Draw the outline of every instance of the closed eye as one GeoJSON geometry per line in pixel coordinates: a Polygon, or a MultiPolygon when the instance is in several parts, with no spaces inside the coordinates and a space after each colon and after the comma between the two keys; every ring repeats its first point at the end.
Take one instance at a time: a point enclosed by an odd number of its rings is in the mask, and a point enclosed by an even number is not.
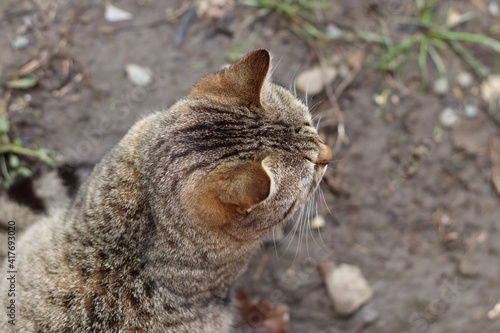
{"type": "Polygon", "coordinates": [[[308,161],[312,164],[313,164],[315,169],[317,169],[319,167],[318,163],[315,162],[310,158],[306,156],[304,156],[304,159],[308,161]]]}

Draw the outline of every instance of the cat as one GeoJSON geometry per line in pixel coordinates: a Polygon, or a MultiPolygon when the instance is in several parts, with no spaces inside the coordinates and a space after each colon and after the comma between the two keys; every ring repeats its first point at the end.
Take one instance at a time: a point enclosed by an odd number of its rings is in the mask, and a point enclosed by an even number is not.
{"type": "Polygon", "coordinates": [[[113,332],[222,333],[231,332],[234,318],[230,287],[242,274],[253,251],[259,246],[261,237],[290,218],[296,210],[305,204],[317,187],[332,157],[331,149],[323,143],[313,125],[308,108],[290,92],[270,80],[271,55],[261,48],[248,54],[230,67],[201,79],[187,96],[166,110],[153,113],[136,123],[125,136],[96,166],[69,205],[36,222],[16,242],[15,297],[6,298],[13,279],[6,261],[1,271],[0,292],[4,314],[14,298],[15,312],[13,323],[6,315],[0,323],[0,332],[113,332]]]}

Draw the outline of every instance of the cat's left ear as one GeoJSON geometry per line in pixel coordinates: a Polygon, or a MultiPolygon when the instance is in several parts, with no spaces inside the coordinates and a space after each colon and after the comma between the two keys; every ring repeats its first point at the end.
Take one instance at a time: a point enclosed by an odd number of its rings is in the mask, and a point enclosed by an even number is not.
{"type": "Polygon", "coordinates": [[[185,197],[190,201],[197,202],[196,206],[192,208],[197,219],[209,226],[221,226],[237,219],[241,216],[248,214],[257,206],[274,194],[274,183],[272,175],[266,164],[266,158],[262,161],[251,161],[236,165],[222,167],[212,172],[206,176],[203,182],[192,188],[185,193],[185,197]]]}
{"type": "Polygon", "coordinates": [[[271,195],[274,184],[270,172],[264,166],[264,161],[259,162],[249,162],[233,167],[231,167],[219,174],[217,181],[219,187],[216,195],[221,203],[225,206],[225,209],[232,210],[238,214],[247,214],[256,206],[265,200],[271,195]]]}
{"type": "Polygon", "coordinates": [[[217,73],[208,76],[199,82],[191,92],[188,98],[203,99],[208,99],[219,104],[253,106],[261,106],[261,92],[268,78],[271,61],[271,54],[266,50],[260,49],[251,52],[231,66],[217,73]]]}

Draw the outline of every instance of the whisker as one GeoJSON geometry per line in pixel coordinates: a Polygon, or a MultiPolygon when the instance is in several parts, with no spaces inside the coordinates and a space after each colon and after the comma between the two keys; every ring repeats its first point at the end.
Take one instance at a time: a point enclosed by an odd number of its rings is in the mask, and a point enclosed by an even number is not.
{"type": "Polygon", "coordinates": [[[298,75],[299,69],[300,71],[300,65],[294,73],[292,77],[292,79],[289,86],[289,90],[293,92],[294,96],[297,98],[296,80],[296,78],[298,75]]]}
{"type": "Polygon", "coordinates": [[[271,68],[270,72],[269,73],[269,77],[272,77],[274,73],[275,70],[277,69],[281,62],[283,58],[282,56],[271,68]]]}
{"type": "Polygon", "coordinates": [[[309,108],[310,113],[313,114],[313,119],[319,115],[315,114],[317,115],[314,114],[316,110],[316,108],[324,102],[324,100],[319,100],[321,101],[316,102],[314,105],[309,108]]]}
{"type": "Polygon", "coordinates": [[[304,207],[302,207],[299,212],[299,216],[295,221],[291,231],[289,232],[279,244],[280,244],[284,243],[288,238],[289,240],[288,244],[286,248],[283,252],[282,256],[278,258],[282,258],[287,252],[290,247],[294,237],[300,224],[300,216],[302,216],[304,209],[304,207]]]}
{"type": "Polygon", "coordinates": [[[319,130],[319,128],[322,118],[322,117],[321,115],[316,123],[316,127],[315,125],[316,130],[319,130]]]}
{"type": "MultiPolygon", "coordinates": [[[[320,198],[321,196],[322,201],[326,208],[329,214],[329,215],[334,216],[329,207],[326,201],[323,190],[320,188],[318,188],[318,192],[320,193],[320,198]]],[[[323,179],[320,181],[325,183],[326,186],[326,181],[323,179]]]]}

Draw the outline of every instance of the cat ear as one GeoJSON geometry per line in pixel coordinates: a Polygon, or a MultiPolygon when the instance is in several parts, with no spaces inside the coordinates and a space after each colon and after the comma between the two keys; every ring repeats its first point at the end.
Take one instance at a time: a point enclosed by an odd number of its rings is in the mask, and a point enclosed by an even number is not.
{"type": "Polygon", "coordinates": [[[260,106],[261,96],[262,89],[268,77],[270,67],[271,57],[268,51],[263,49],[259,49],[251,52],[234,64],[218,73],[208,76],[197,84],[188,97],[193,98],[201,98],[210,99],[218,103],[235,104],[249,106],[260,106]]]}
{"type": "Polygon", "coordinates": [[[223,167],[207,175],[202,184],[192,187],[185,197],[191,202],[196,202],[193,208],[196,217],[203,223],[209,226],[220,226],[229,223],[237,217],[247,214],[256,206],[272,195],[274,183],[272,176],[265,164],[265,160],[260,162],[247,162],[239,165],[223,167]]]}
{"type": "Polygon", "coordinates": [[[260,105],[260,97],[262,89],[268,77],[270,67],[271,57],[268,51],[263,49],[259,49],[249,53],[243,58],[227,69],[225,73],[230,83],[235,86],[239,86],[241,93],[240,97],[244,100],[251,104],[260,105]]]}
{"type": "Polygon", "coordinates": [[[220,201],[231,209],[235,209],[237,213],[242,214],[248,213],[254,207],[268,198],[271,193],[272,179],[267,170],[263,167],[262,162],[249,162],[226,170],[218,181],[221,186],[219,195],[218,196],[220,201]]]}

